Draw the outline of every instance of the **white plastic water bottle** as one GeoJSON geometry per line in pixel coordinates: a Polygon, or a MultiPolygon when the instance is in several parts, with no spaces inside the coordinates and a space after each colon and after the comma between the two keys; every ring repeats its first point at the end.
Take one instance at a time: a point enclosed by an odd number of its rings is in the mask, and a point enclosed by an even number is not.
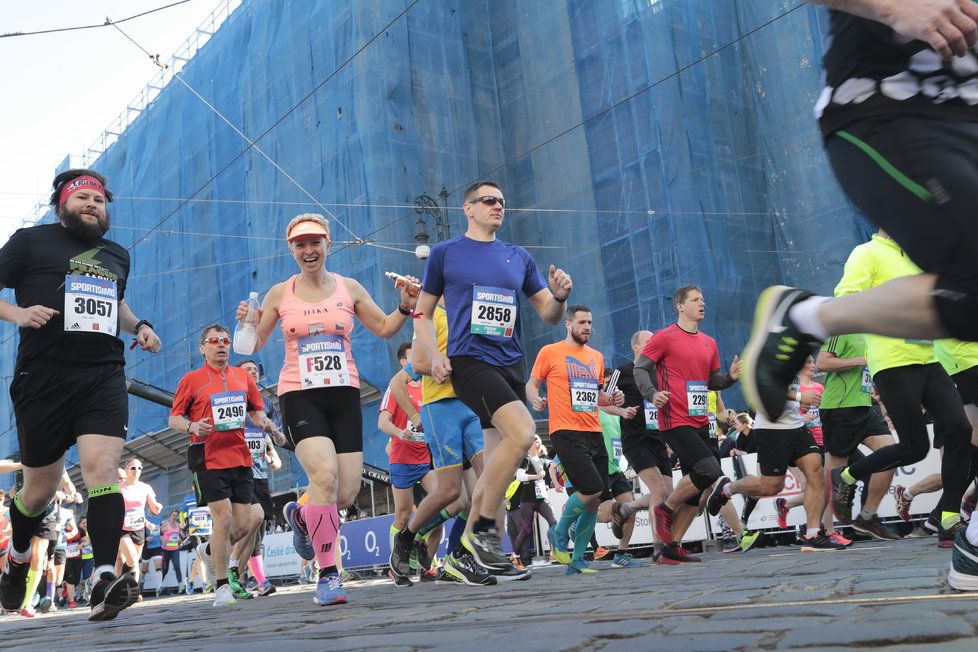
{"type": "Polygon", "coordinates": [[[233,349],[235,353],[242,355],[250,355],[254,353],[255,348],[257,341],[257,331],[256,329],[259,304],[257,292],[251,292],[247,301],[248,307],[248,313],[236,326],[233,339],[233,349]]]}

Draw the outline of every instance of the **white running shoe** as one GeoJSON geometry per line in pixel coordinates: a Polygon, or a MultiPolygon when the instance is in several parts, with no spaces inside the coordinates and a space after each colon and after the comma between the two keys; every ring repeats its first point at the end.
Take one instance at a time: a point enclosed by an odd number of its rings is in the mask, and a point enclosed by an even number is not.
{"type": "Polygon", "coordinates": [[[214,607],[234,605],[237,602],[229,585],[225,584],[220,587],[216,590],[213,605],[214,607]]]}

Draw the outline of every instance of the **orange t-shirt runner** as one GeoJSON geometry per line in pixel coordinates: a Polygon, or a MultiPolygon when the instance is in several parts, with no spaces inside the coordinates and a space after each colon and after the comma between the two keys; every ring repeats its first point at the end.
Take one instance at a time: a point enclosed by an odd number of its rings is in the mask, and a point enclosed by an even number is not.
{"type": "Polygon", "coordinates": [[[179,383],[171,410],[171,416],[182,416],[194,423],[208,417],[214,429],[208,436],[201,437],[191,434],[191,443],[203,442],[205,451],[205,469],[210,470],[252,466],[252,457],[244,435],[244,424],[248,412],[264,410],[264,404],[257,385],[247,371],[229,365],[222,374],[205,363],[202,367],[186,374],[179,383]]]}
{"type": "Polygon", "coordinates": [[[602,432],[597,408],[598,392],[604,372],[603,355],[587,345],[572,345],[562,341],[544,346],[539,352],[531,372],[533,378],[546,383],[550,434],[562,430],[589,432],[602,432]]]}
{"type": "MultiPolygon", "coordinates": [[[[389,464],[401,464],[418,465],[431,463],[430,452],[421,434],[418,441],[405,441],[397,437],[391,437],[391,450],[389,458],[389,464]]],[[[408,426],[409,417],[400,407],[393,395],[392,391],[388,388],[381,403],[380,410],[390,412],[392,424],[399,429],[403,430],[408,426]]],[[[419,411],[422,397],[422,389],[420,384],[408,383],[406,388],[410,400],[415,409],[419,411]]]]}

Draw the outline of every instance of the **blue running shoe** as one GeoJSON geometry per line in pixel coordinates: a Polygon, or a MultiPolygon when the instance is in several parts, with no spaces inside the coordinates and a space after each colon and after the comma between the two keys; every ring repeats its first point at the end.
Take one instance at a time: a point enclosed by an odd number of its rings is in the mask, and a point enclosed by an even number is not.
{"type": "Polygon", "coordinates": [[[644,564],[635,559],[628,553],[620,553],[615,555],[612,562],[612,567],[617,568],[632,568],[644,566],[644,564]]]}
{"type": "Polygon", "coordinates": [[[559,563],[566,565],[570,564],[571,556],[568,550],[569,540],[566,536],[561,537],[556,531],[556,528],[549,528],[547,536],[551,547],[551,553],[559,563]]]}
{"type": "Polygon", "coordinates": [[[293,532],[293,544],[296,551],[299,556],[307,561],[315,559],[315,553],[312,545],[304,522],[300,521],[299,511],[301,507],[294,501],[286,504],[283,509],[283,513],[293,532]]]}
{"type": "Polygon", "coordinates": [[[583,560],[572,560],[568,565],[565,573],[566,575],[587,574],[593,574],[598,572],[597,570],[591,567],[589,563],[583,560]]]}
{"type": "Polygon", "coordinates": [[[341,585],[338,573],[334,572],[320,577],[317,586],[314,602],[322,606],[326,606],[340,604],[345,604],[347,600],[345,592],[341,585]]]}

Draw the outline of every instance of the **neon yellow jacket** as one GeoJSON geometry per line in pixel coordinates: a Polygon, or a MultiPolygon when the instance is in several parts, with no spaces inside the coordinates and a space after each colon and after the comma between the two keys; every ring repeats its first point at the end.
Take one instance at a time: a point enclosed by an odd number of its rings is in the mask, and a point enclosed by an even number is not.
{"type": "MultiPolygon", "coordinates": [[[[843,296],[870,289],[896,278],[920,274],[921,270],[893,240],[874,234],[871,241],[858,246],[852,251],[845,265],[842,279],[835,289],[835,296],[843,296]]],[[[923,340],[908,340],[867,334],[865,338],[868,367],[873,375],[887,369],[918,364],[928,364],[937,362],[932,341],[923,340]]]]}
{"type": "Polygon", "coordinates": [[[960,373],[978,365],[978,342],[966,342],[955,339],[942,339],[934,342],[934,350],[937,358],[950,376],[960,373]]]}

